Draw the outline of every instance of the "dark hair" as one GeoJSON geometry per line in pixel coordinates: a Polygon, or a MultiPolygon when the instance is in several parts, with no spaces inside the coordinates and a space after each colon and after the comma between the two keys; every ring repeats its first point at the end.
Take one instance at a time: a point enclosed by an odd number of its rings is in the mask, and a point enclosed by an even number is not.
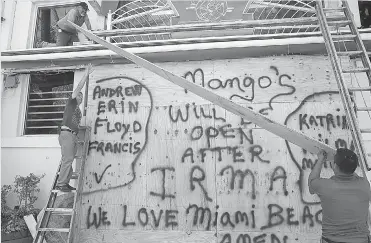
{"type": "Polygon", "coordinates": [[[87,11],[89,10],[88,6],[85,2],[81,2],[77,5],[80,6],[87,11]]]}
{"type": "Polygon", "coordinates": [[[334,162],[338,165],[340,171],[346,174],[353,174],[356,169],[358,165],[358,159],[356,154],[352,151],[348,149],[343,148],[339,148],[336,153],[334,162]]]}

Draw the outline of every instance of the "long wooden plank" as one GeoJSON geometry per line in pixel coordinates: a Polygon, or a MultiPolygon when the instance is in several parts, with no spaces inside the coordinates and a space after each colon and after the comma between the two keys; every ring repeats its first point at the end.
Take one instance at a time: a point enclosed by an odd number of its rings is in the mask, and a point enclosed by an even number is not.
{"type": "Polygon", "coordinates": [[[182,87],[203,98],[239,116],[244,118],[282,138],[303,148],[312,153],[317,153],[321,150],[325,150],[328,154],[330,160],[336,152],[335,149],[327,145],[285,126],[270,119],[249,109],[246,109],[234,103],[229,100],[217,95],[194,84],[181,77],[178,76],[146,60],[124,50],[96,36],[90,32],[79,27],[71,22],[70,23],[72,24],[90,39],[95,41],[118,54],[119,55],[130,60],[140,66],[152,72],[177,85],[182,87]]]}
{"type": "MultiPolygon", "coordinates": [[[[300,18],[269,19],[263,20],[232,21],[225,22],[213,23],[202,23],[188,24],[165,26],[160,26],[139,28],[121,29],[105,30],[99,31],[95,31],[94,34],[100,37],[117,36],[133,35],[144,34],[151,34],[168,32],[175,33],[173,32],[194,31],[199,31],[222,30],[230,29],[253,28],[263,27],[286,26],[315,25],[319,24],[318,23],[318,17],[302,17],[300,18]]],[[[342,20],[345,18],[342,16],[329,16],[328,19],[333,20],[342,20]]]]}

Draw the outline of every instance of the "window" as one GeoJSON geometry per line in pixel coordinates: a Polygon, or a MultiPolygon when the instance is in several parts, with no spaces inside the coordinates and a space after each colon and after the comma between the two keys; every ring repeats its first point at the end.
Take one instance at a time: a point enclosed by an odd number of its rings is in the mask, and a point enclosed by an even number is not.
{"type": "Polygon", "coordinates": [[[361,24],[362,28],[371,28],[371,2],[369,1],[358,1],[359,5],[359,9],[361,21],[361,24]]]}
{"type": "Polygon", "coordinates": [[[25,126],[25,135],[46,134],[57,134],[57,130],[61,123],[63,118],[63,114],[66,102],[71,95],[73,90],[74,72],[68,71],[70,72],[58,73],[43,73],[31,74],[30,77],[25,126]]]}
{"type": "Polygon", "coordinates": [[[74,6],[68,5],[70,6],[42,7],[38,8],[37,15],[35,34],[34,48],[51,47],[56,46],[57,30],[57,22],[67,14],[74,6]]]}

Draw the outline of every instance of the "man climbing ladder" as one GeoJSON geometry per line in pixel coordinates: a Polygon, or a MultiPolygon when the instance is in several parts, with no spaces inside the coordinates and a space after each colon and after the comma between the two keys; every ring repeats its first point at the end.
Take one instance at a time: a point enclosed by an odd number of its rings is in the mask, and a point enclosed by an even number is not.
{"type": "Polygon", "coordinates": [[[81,90],[86,82],[89,76],[93,71],[91,64],[89,64],[86,69],[84,75],[76,88],[73,92],[71,98],[68,100],[64,111],[62,124],[60,130],[59,138],[59,143],[61,147],[61,153],[62,157],[61,160],[60,173],[58,178],[57,185],[55,189],[64,192],[69,192],[76,189],[68,184],[70,180],[73,172],[72,166],[77,150],[77,136],[82,115],[79,105],[82,103],[83,97],[81,90]]]}

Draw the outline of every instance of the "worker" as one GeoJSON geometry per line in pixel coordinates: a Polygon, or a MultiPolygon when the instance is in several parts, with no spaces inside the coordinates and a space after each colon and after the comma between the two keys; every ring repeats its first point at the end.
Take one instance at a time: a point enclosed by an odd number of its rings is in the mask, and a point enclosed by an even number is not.
{"type": "Polygon", "coordinates": [[[69,11],[66,16],[61,19],[57,22],[57,46],[62,46],[73,45],[73,42],[79,42],[78,34],[77,30],[73,25],[68,22],[68,20],[74,23],[79,26],[81,26],[85,23],[88,30],[91,30],[91,26],[89,18],[87,14],[88,6],[85,2],[81,2],[74,8],[69,11]]]}
{"type": "Polygon", "coordinates": [[[326,152],[322,151],[318,153],[318,159],[311,172],[308,179],[309,190],[311,194],[317,194],[321,200],[322,212],[322,243],[366,243],[370,242],[369,230],[367,222],[369,213],[369,203],[371,199],[370,185],[366,178],[360,177],[355,173],[358,163],[357,155],[353,151],[343,148],[338,148],[334,160],[329,163],[335,175],[330,178],[320,178],[321,170],[327,156],[326,152]]]}
{"type": "Polygon", "coordinates": [[[79,130],[79,126],[82,116],[79,106],[82,103],[83,97],[81,90],[86,82],[89,76],[93,71],[91,64],[90,63],[87,67],[85,72],[77,87],[73,92],[71,98],[68,99],[64,112],[63,116],[63,120],[60,128],[60,132],[58,140],[61,147],[61,154],[62,156],[59,176],[57,182],[56,189],[66,193],[71,191],[76,189],[68,184],[71,178],[73,173],[72,164],[74,160],[77,150],[77,135],[79,130]]]}

